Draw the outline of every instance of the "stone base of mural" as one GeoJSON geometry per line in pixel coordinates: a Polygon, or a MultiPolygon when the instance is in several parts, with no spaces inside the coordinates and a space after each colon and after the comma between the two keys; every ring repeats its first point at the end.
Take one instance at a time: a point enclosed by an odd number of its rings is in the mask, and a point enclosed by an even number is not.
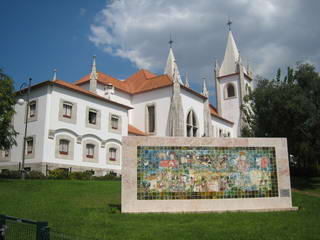
{"type": "Polygon", "coordinates": [[[286,139],[282,138],[188,138],[179,137],[175,138],[149,137],[123,137],[122,182],[122,212],[128,213],[157,212],[212,212],[235,211],[283,211],[298,210],[292,206],[287,144],[286,139]]]}

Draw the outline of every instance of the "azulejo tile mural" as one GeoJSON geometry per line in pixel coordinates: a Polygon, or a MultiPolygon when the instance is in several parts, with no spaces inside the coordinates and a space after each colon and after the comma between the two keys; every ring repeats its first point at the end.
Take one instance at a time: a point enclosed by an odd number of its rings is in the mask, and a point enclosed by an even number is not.
{"type": "Polygon", "coordinates": [[[213,199],[236,198],[247,198],[278,197],[278,192],[277,175],[275,153],[275,147],[169,147],[137,146],[137,200],[185,199],[213,199]]]}

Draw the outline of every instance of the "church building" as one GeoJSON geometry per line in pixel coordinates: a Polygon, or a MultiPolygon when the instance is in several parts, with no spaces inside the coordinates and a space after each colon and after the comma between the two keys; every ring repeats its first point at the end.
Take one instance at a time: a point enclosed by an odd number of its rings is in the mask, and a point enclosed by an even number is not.
{"type": "Polygon", "coordinates": [[[45,81],[31,87],[30,104],[15,105],[16,113],[12,122],[16,131],[20,133],[16,139],[18,145],[9,150],[0,152],[0,169],[12,169],[16,170],[21,166],[22,156],[23,134],[25,127],[25,120],[29,122],[25,150],[25,166],[30,170],[45,171],[60,168],[64,168],[74,171],[93,170],[96,175],[103,175],[109,172],[121,174],[122,136],[199,137],[240,137],[242,122],[240,107],[244,97],[252,86],[252,72],[249,66],[244,67],[231,30],[229,30],[225,53],[221,66],[217,63],[213,66],[212,77],[216,87],[217,107],[212,106],[209,100],[209,92],[204,81],[202,93],[191,89],[187,78],[182,81],[171,44],[163,75],[157,75],[145,69],[140,70],[124,80],[120,80],[98,70],[96,64],[96,57],[94,56],[91,70],[89,74],[72,83],[56,79],[56,73],[51,81],[45,81]],[[28,106],[28,116],[26,114],[28,106]]]}

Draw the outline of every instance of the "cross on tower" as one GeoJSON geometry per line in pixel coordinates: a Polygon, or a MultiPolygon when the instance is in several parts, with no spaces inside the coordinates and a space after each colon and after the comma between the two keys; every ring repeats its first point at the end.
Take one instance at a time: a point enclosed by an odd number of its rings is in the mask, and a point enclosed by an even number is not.
{"type": "Polygon", "coordinates": [[[230,18],[228,18],[228,22],[227,23],[229,30],[230,31],[231,31],[231,27],[232,21],[231,22],[230,18]]]}
{"type": "Polygon", "coordinates": [[[170,39],[168,43],[170,44],[170,48],[172,48],[173,41],[170,33],[170,39]]]}

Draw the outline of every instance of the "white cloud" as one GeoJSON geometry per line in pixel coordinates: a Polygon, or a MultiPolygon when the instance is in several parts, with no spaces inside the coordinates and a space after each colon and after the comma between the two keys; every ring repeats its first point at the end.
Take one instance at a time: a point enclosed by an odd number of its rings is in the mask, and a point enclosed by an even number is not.
{"type": "Polygon", "coordinates": [[[88,11],[84,8],[80,8],[80,13],[79,11],[80,16],[84,16],[86,13],[88,11]]]}
{"type": "Polygon", "coordinates": [[[310,32],[317,37],[313,40],[315,44],[320,34],[320,30],[316,28],[305,28],[312,15],[316,19],[319,2],[296,0],[287,1],[269,0],[232,0],[228,1],[208,0],[195,1],[191,0],[118,0],[107,4],[105,8],[101,10],[91,28],[90,40],[108,54],[127,59],[140,68],[146,68],[152,71],[162,73],[168,52],[168,40],[171,32],[174,40],[174,52],[182,75],[188,72],[190,81],[199,82],[203,76],[212,79],[213,75],[212,69],[215,58],[222,60],[226,42],[227,32],[226,22],[229,14],[234,23],[232,27],[235,39],[243,57],[248,58],[253,65],[255,73],[272,78],[275,71],[279,66],[285,66],[299,60],[310,59],[314,61],[319,60],[319,47],[315,50],[310,50],[309,39],[305,38],[310,32]],[[302,13],[301,8],[308,8],[308,13],[302,13]],[[299,34],[294,30],[299,28],[299,34]]]}

